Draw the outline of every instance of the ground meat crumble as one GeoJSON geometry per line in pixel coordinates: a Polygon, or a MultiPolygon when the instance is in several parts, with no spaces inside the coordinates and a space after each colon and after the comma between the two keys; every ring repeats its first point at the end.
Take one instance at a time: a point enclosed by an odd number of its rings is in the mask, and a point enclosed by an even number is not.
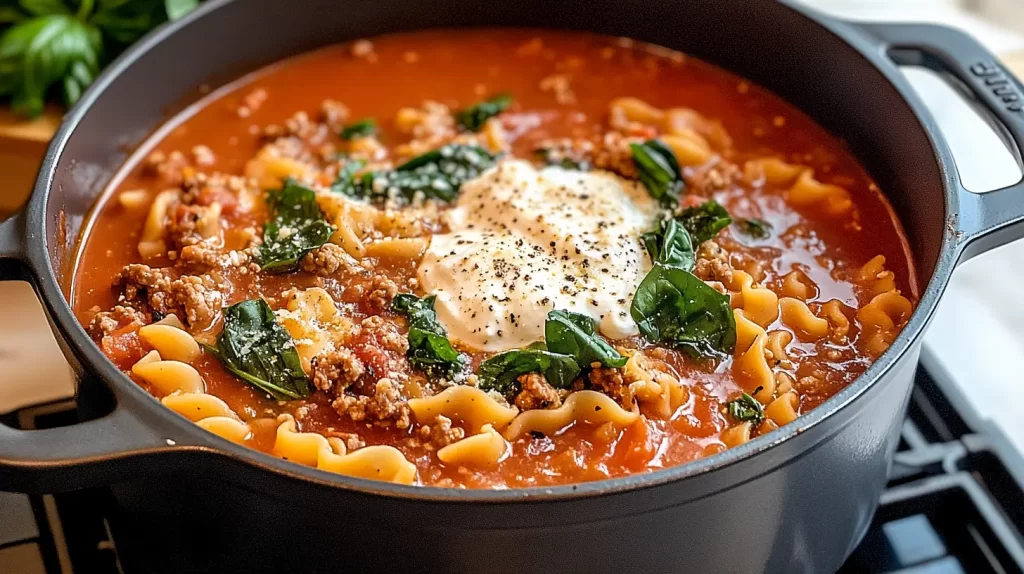
{"type": "Polygon", "coordinates": [[[310,362],[311,372],[311,377],[315,386],[319,389],[326,392],[340,393],[360,379],[366,371],[366,367],[358,357],[349,349],[342,348],[316,356],[310,362]]]}
{"type": "Polygon", "coordinates": [[[592,389],[603,393],[607,395],[625,406],[632,402],[632,394],[629,389],[628,384],[624,379],[623,374],[623,370],[618,368],[596,367],[589,373],[589,381],[592,389]]]}
{"type": "Polygon", "coordinates": [[[423,444],[429,450],[436,450],[455,442],[459,441],[465,437],[465,431],[461,428],[453,426],[452,420],[445,416],[439,415],[432,425],[424,425],[419,428],[417,432],[423,444]]]}
{"type": "Polygon", "coordinates": [[[143,326],[150,323],[150,315],[129,306],[117,305],[109,311],[103,311],[96,313],[89,325],[87,330],[94,339],[98,340],[118,330],[132,325],[143,326]]]}
{"type": "Polygon", "coordinates": [[[390,379],[384,378],[376,382],[372,395],[356,395],[342,394],[333,401],[332,406],[340,415],[349,417],[354,421],[364,421],[379,426],[393,426],[399,429],[408,429],[411,423],[411,410],[394,383],[390,379]]]}
{"type": "Polygon", "coordinates": [[[517,380],[522,390],[516,396],[514,403],[520,410],[525,410],[556,408],[561,406],[561,399],[558,392],[548,383],[543,376],[537,373],[530,373],[519,376],[517,380]]]}
{"type": "Polygon", "coordinates": [[[115,280],[115,285],[120,287],[122,292],[121,300],[124,304],[162,316],[174,313],[188,326],[210,326],[219,314],[225,299],[223,282],[215,280],[211,275],[187,275],[176,277],[174,270],[164,269],[155,269],[143,264],[128,264],[115,280]]]}

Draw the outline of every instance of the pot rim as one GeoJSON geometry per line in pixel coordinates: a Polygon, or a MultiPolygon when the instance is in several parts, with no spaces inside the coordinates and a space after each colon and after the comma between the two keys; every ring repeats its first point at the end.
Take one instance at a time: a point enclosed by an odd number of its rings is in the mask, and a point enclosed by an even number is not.
{"type": "MultiPolygon", "coordinates": [[[[301,465],[219,438],[162,405],[125,375],[101,351],[76,318],[58,282],[51,257],[51,238],[46,235],[46,209],[51,199],[57,164],[82,119],[104,94],[107,87],[158,44],[201,18],[230,4],[234,0],[209,0],[191,13],[152,32],[115,60],[100,76],[71,111],[66,114],[45,155],[26,213],[28,237],[41,239],[27,241],[26,256],[42,300],[67,345],[82,364],[84,369],[101,377],[123,408],[137,409],[159,419],[161,432],[175,432],[181,446],[158,446],[183,452],[201,450],[227,457],[265,471],[359,493],[403,499],[449,502],[485,502],[490,503],[563,500],[599,496],[649,488],[701,475],[751,459],[811,429],[853,403],[881,380],[919,341],[963,248],[947,224],[934,270],[909,321],[890,346],[861,376],[817,407],[790,424],[715,455],[663,469],[602,480],[549,487],[530,487],[500,490],[409,486],[346,476],[301,465]]],[[[918,121],[929,140],[941,174],[947,221],[958,209],[957,181],[951,154],[932,117],[897,67],[882,52],[878,42],[850,23],[828,17],[785,0],[781,6],[825,30],[859,54],[891,84],[918,121]]],[[[733,488],[736,484],[723,484],[717,491],[733,488]]]]}

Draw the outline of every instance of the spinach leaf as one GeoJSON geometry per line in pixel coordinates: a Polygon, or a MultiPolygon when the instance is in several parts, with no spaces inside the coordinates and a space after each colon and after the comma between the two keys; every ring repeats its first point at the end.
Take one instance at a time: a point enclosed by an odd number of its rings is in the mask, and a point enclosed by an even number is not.
{"type": "Polygon", "coordinates": [[[311,392],[309,381],[302,368],[300,360],[291,337],[285,329],[277,323],[274,313],[264,299],[254,299],[238,303],[224,309],[224,327],[216,342],[216,346],[204,346],[206,350],[219,359],[229,371],[251,385],[266,392],[278,400],[306,398],[311,392]]]}
{"type": "Polygon", "coordinates": [[[362,137],[366,137],[374,135],[377,129],[377,124],[373,118],[366,118],[348,125],[339,133],[342,140],[350,140],[362,137]]]}
{"type": "Polygon", "coordinates": [[[698,245],[712,238],[723,229],[729,226],[732,220],[726,209],[712,199],[699,206],[691,207],[682,211],[676,218],[691,235],[694,245],[698,245]]]}
{"type": "Polygon", "coordinates": [[[326,220],[316,201],[316,192],[300,184],[294,180],[288,179],[281,190],[272,190],[268,192],[267,201],[268,206],[275,214],[274,218],[264,225],[264,242],[256,249],[255,260],[264,272],[279,273],[296,270],[299,261],[306,253],[325,244],[333,232],[333,228],[326,220]]]}
{"type": "Polygon", "coordinates": [[[676,219],[667,219],[661,221],[657,230],[643,234],[641,238],[653,262],[675,267],[689,271],[694,268],[696,259],[693,242],[689,233],[676,219]]]}
{"type": "Polygon", "coordinates": [[[392,310],[407,316],[409,330],[408,337],[409,347],[407,355],[413,367],[421,369],[431,377],[452,379],[466,367],[467,359],[453,348],[442,325],[438,321],[433,307],[435,296],[429,296],[422,299],[410,294],[398,294],[392,302],[392,310]]]}
{"type": "Polygon", "coordinates": [[[488,100],[483,101],[471,107],[459,111],[455,114],[455,118],[459,126],[469,131],[475,132],[480,130],[488,119],[499,114],[508,108],[512,102],[512,96],[506,93],[502,93],[488,100]]]}
{"type": "Polygon", "coordinates": [[[365,166],[365,162],[361,160],[351,158],[346,160],[339,170],[335,180],[330,187],[332,192],[341,194],[358,199],[364,198],[360,189],[359,181],[354,175],[365,166]]]}
{"type": "Polygon", "coordinates": [[[754,397],[744,392],[741,397],[728,403],[727,408],[729,414],[738,421],[751,421],[755,427],[763,421],[765,417],[763,406],[754,397]]]}
{"type": "Polygon", "coordinates": [[[735,223],[742,233],[756,239],[767,239],[771,234],[772,225],[762,220],[751,218],[740,218],[735,221],[735,223]]]}
{"type": "Polygon", "coordinates": [[[680,166],[672,151],[658,140],[652,139],[641,144],[631,143],[630,146],[640,179],[647,189],[649,194],[662,205],[666,207],[675,207],[684,188],[680,166]]]}
{"type": "Polygon", "coordinates": [[[729,353],[735,345],[736,335],[735,321],[728,296],[719,293],[693,274],[683,269],[656,263],[641,283],[634,296],[631,308],[631,315],[642,333],[650,342],[666,344],[695,356],[729,353]]]}
{"type": "Polygon", "coordinates": [[[481,147],[457,144],[450,144],[412,159],[393,170],[369,173],[353,180],[351,196],[368,199],[382,203],[391,198],[401,198],[410,203],[419,193],[425,198],[449,202],[457,197],[460,187],[467,181],[474,178],[493,165],[496,157],[481,147]]]}
{"type": "Polygon", "coordinates": [[[582,159],[578,159],[571,157],[564,151],[550,148],[539,148],[533,151],[539,160],[545,165],[550,166],[557,166],[567,170],[585,171],[589,171],[592,167],[589,161],[582,159]]]}
{"type": "Polygon", "coordinates": [[[545,325],[545,338],[548,350],[552,352],[573,357],[580,367],[587,368],[596,362],[605,367],[623,367],[627,361],[617,350],[596,333],[596,321],[588,316],[570,311],[554,310],[548,313],[545,325]]]}
{"type": "Polygon", "coordinates": [[[577,362],[570,356],[532,347],[524,349],[508,351],[492,357],[482,362],[479,366],[476,373],[479,379],[479,388],[486,390],[496,390],[504,395],[512,391],[517,383],[516,379],[521,375],[535,372],[543,374],[548,384],[556,388],[569,388],[581,371],[577,362]]]}

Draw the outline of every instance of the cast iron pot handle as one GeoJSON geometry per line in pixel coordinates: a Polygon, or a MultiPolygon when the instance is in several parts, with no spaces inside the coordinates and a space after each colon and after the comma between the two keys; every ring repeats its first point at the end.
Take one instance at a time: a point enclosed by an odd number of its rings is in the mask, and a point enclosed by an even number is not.
{"type": "MultiPolygon", "coordinates": [[[[998,59],[970,35],[952,28],[926,24],[858,24],[860,28],[884,42],[885,53],[897,64],[922,66],[956,79],[953,86],[967,91],[968,100],[982,107],[982,117],[995,120],[992,127],[1000,135],[1020,166],[1024,169],[1024,86],[1000,64],[998,59]]],[[[955,223],[962,261],[998,246],[1024,237],[1024,179],[1011,186],[981,194],[968,191],[957,181],[960,210],[955,223]]]]}
{"type": "MultiPolygon", "coordinates": [[[[139,421],[119,400],[113,411],[103,417],[69,426],[40,430],[19,430],[0,424],[0,490],[31,492],[56,492],[91,487],[109,483],[144,469],[148,473],[173,464],[172,450],[156,429],[139,421]],[[125,459],[147,457],[146,465],[127,465],[125,459]]],[[[0,223],[0,280],[27,280],[38,290],[36,277],[28,264],[24,246],[32,239],[27,232],[24,213],[19,213],[0,223]]]]}

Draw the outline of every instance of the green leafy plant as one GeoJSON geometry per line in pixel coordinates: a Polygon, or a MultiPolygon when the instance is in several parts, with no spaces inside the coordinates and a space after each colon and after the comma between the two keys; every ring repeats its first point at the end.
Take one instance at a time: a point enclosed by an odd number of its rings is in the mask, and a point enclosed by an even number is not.
{"type": "Polygon", "coordinates": [[[662,205],[666,207],[673,207],[678,204],[679,199],[685,186],[680,167],[674,153],[659,140],[654,139],[641,143],[634,143],[630,144],[633,157],[641,181],[647,189],[649,194],[662,205]]]}
{"type": "Polygon", "coordinates": [[[589,171],[592,167],[589,161],[582,159],[575,159],[566,155],[559,150],[555,150],[550,148],[538,148],[534,150],[535,157],[546,166],[557,166],[567,170],[585,171],[589,171]]]}
{"type": "Polygon", "coordinates": [[[480,130],[488,119],[499,114],[508,108],[511,104],[513,100],[511,95],[506,93],[502,93],[488,100],[483,101],[466,109],[456,112],[455,117],[456,121],[460,127],[469,131],[475,132],[480,130]]]}
{"type": "Polygon", "coordinates": [[[662,343],[696,356],[723,354],[730,352],[735,345],[736,329],[729,297],[718,292],[687,270],[656,263],[637,288],[631,307],[631,314],[641,333],[651,342],[662,343]]]}
{"type": "Polygon", "coordinates": [[[676,219],[665,219],[660,222],[657,230],[642,234],[641,239],[652,261],[690,271],[694,268],[696,260],[693,242],[689,233],[676,219]]]}
{"type": "Polygon", "coordinates": [[[205,350],[218,358],[229,371],[244,381],[280,400],[307,398],[311,392],[309,381],[302,368],[300,360],[292,338],[284,328],[278,324],[273,312],[264,299],[254,299],[241,302],[226,308],[224,312],[224,326],[214,346],[204,345],[205,350]]]}
{"type": "Polygon", "coordinates": [[[718,234],[721,230],[729,226],[733,219],[725,208],[713,200],[709,200],[698,206],[687,208],[680,213],[674,218],[690,233],[694,245],[699,245],[718,234]]]}
{"type": "Polygon", "coordinates": [[[742,234],[757,239],[765,239],[770,237],[772,228],[770,224],[760,219],[748,218],[740,218],[735,221],[735,224],[742,234]]]}
{"type": "Polygon", "coordinates": [[[0,41],[0,95],[9,97],[13,111],[29,118],[42,114],[46,98],[58,91],[67,106],[73,105],[100,72],[100,68],[127,46],[161,23],[181,17],[197,6],[199,0],[20,0],[16,5],[9,1],[0,7],[0,26],[4,26],[0,41]]]}
{"type": "Polygon", "coordinates": [[[332,192],[337,193],[356,198],[362,198],[362,191],[359,185],[360,180],[355,177],[356,173],[365,166],[365,162],[361,160],[348,158],[344,163],[339,170],[336,178],[331,187],[332,192]]]}
{"type": "Polygon", "coordinates": [[[410,294],[398,294],[392,302],[392,310],[408,317],[408,337],[409,347],[407,355],[413,367],[421,369],[431,377],[451,379],[465,369],[467,362],[466,357],[458,352],[452,345],[443,326],[439,323],[433,307],[435,296],[420,298],[410,294]]]}
{"type": "Polygon", "coordinates": [[[300,184],[294,180],[288,178],[281,189],[269,191],[267,195],[267,205],[275,215],[273,219],[265,224],[263,242],[256,250],[255,259],[263,271],[270,273],[281,273],[298,269],[299,260],[310,251],[325,244],[333,232],[333,228],[326,220],[316,201],[316,192],[300,184]]]}
{"type": "Polygon", "coordinates": [[[492,357],[482,362],[476,372],[480,388],[487,390],[492,389],[504,394],[510,393],[515,387],[519,376],[530,373],[540,373],[550,385],[556,388],[568,388],[581,372],[579,365],[573,357],[549,351],[541,348],[532,347],[524,349],[508,351],[492,357]]]}
{"type": "Polygon", "coordinates": [[[351,197],[382,202],[394,197],[410,202],[420,193],[424,199],[435,199],[449,203],[456,198],[463,183],[476,177],[494,164],[496,157],[482,147],[457,144],[450,144],[416,157],[392,170],[369,172],[357,178],[347,173],[340,174],[332,188],[351,197]]]}
{"type": "Polygon", "coordinates": [[[588,367],[596,362],[605,367],[623,367],[627,361],[617,350],[596,333],[597,322],[587,315],[561,310],[553,310],[548,313],[545,325],[545,340],[549,351],[570,356],[582,367],[588,367]]]}
{"type": "Polygon", "coordinates": [[[628,360],[596,333],[596,321],[589,316],[565,310],[553,310],[548,313],[545,324],[545,341],[539,341],[524,349],[508,351],[490,358],[481,363],[476,372],[481,388],[497,390],[505,395],[516,389],[518,376],[530,373],[541,373],[549,384],[556,388],[568,388],[577,377],[595,363],[605,367],[623,367],[628,360]]]}
{"type": "Polygon", "coordinates": [[[344,140],[350,140],[362,137],[366,137],[374,135],[377,130],[377,126],[376,121],[372,118],[366,118],[345,126],[340,133],[340,137],[344,140]]]}
{"type": "Polygon", "coordinates": [[[754,426],[758,425],[764,420],[765,416],[763,406],[754,397],[744,392],[739,398],[729,402],[727,406],[727,411],[735,420],[743,422],[748,421],[752,422],[754,426]]]}

